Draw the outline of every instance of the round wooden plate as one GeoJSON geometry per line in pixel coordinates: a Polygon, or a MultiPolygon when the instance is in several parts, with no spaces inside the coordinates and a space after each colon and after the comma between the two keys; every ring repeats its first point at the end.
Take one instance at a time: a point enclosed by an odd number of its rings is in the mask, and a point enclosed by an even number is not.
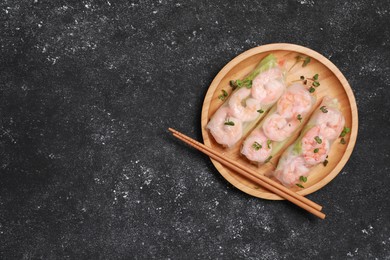
{"type": "MultiPolygon", "coordinates": [[[[230,94],[232,90],[229,84],[230,80],[242,79],[246,75],[268,54],[272,53],[279,59],[284,59],[286,63],[286,68],[289,69],[295,62],[295,57],[298,55],[310,57],[312,61],[306,66],[302,68],[302,62],[295,65],[287,74],[287,84],[294,80],[298,80],[300,76],[311,77],[318,73],[320,85],[316,90],[317,98],[317,106],[325,95],[333,97],[337,97],[340,103],[342,112],[346,120],[346,126],[351,128],[351,132],[345,136],[346,144],[340,144],[339,139],[334,142],[331,148],[328,159],[329,163],[326,167],[321,164],[316,166],[312,169],[304,188],[293,187],[291,189],[302,195],[306,195],[315,192],[331,181],[341,170],[348,160],[356,142],[358,127],[358,118],[356,102],[351,88],[346,79],[335,65],[322,55],[308,48],[297,45],[281,43],[279,44],[272,44],[256,47],[241,54],[229,62],[217,75],[212,82],[205,97],[202,109],[201,122],[203,139],[205,144],[210,147],[223,153],[230,158],[239,162],[247,165],[255,170],[260,174],[267,175],[273,170],[280,156],[280,153],[272,159],[272,163],[268,163],[259,167],[251,163],[240,155],[240,151],[241,143],[230,149],[224,148],[215,141],[211,134],[207,131],[206,126],[211,117],[223,102],[218,97],[222,92],[222,88],[230,94]]],[[[256,197],[273,200],[281,200],[282,198],[275,194],[268,191],[248,180],[216,161],[212,160],[213,164],[226,180],[239,189],[246,193],[256,197]]]]}

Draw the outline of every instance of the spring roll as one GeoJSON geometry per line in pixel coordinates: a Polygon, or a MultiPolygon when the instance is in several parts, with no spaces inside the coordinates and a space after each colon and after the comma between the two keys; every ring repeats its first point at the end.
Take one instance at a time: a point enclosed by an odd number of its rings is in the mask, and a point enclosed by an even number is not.
{"type": "Polygon", "coordinates": [[[249,131],[266,113],[285,91],[285,70],[278,62],[274,55],[270,54],[264,58],[252,72],[243,80],[231,81],[231,84],[235,89],[228,98],[214,114],[206,127],[217,142],[225,147],[233,147],[242,137],[246,135],[249,131]]]}
{"type": "Polygon", "coordinates": [[[282,155],[273,174],[282,184],[288,187],[296,185],[301,187],[300,181],[305,180],[310,173],[311,168],[325,161],[329,153],[332,144],[340,135],[344,127],[345,121],[344,117],[339,109],[339,103],[337,99],[326,96],[311,117],[309,121],[302,131],[298,139],[290,146],[286,150],[282,155]]]}
{"type": "Polygon", "coordinates": [[[316,101],[315,95],[309,93],[305,86],[299,83],[295,83],[287,88],[285,92],[278,101],[276,106],[272,108],[266,117],[261,121],[244,141],[241,150],[241,154],[243,155],[249,160],[260,165],[270,160],[274,155],[280,151],[294,134],[299,130],[303,120],[309,115],[316,101]]]}

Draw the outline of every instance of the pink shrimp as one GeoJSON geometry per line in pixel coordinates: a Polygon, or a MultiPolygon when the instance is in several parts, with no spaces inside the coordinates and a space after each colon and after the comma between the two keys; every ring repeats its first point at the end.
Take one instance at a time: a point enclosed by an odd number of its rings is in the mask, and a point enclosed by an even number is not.
{"type": "Polygon", "coordinates": [[[256,99],[260,101],[263,105],[267,105],[275,103],[283,93],[285,89],[285,85],[283,79],[283,75],[282,71],[278,68],[274,68],[262,73],[253,80],[252,85],[252,96],[256,99]]]}
{"type": "Polygon", "coordinates": [[[267,117],[264,121],[263,126],[263,130],[265,134],[270,140],[275,141],[279,141],[277,142],[283,141],[287,138],[291,136],[292,133],[296,130],[299,125],[299,121],[296,119],[289,120],[282,116],[277,113],[276,113],[267,117]]]}
{"type": "Polygon", "coordinates": [[[297,117],[300,113],[302,115],[306,113],[311,110],[312,104],[312,98],[310,94],[303,85],[299,84],[295,84],[290,86],[287,90],[281,97],[278,101],[277,106],[277,110],[279,114],[287,118],[297,117]]]}
{"type": "Polygon", "coordinates": [[[246,156],[249,160],[262,163],[269,157],[272,151],[272,142],[271,144],[267,144],[267,137],[266,137],[261,129],[255,129],[251,134],[244,142],[241,151],[242,154],[246,156]]]}
{"type": "Polygon", "coordinates": [[[330,140],[334,140],[335,139],[340,135],[345,124],[345,120],[344,117],[340,111],[334,108],[329,108],[325,106],[323,107],[326,107],[321,110],[324,111],[328,111],[325,113],[323,112],[318,114],[317,120],[316,120],[321,129],[321,135],[325,138],[330,140]]]}
{"type": "MultiPolygon", "coordinates": [[[[283,166],[278,170],[274,171],[274,176],[284,185],[289,187],[299,182],[299,180],[300,176],[307,176],[309,172],[309,169],[306,165],[304,159],[300,156],[293,155],[289,155],[283,162],[283,166]]],[[[278,167],[279,169],[279,164],[278,167]]]]}
{"type": "Polygon", "coordinates": [[[261,105],[259,101],[255,99],[251,98],[247,98],[251,95],[251,90],[246,88],[247,87],[243,87],[235,92],[230,98],[228,102],[232,112],[232,116],[239,118],[244,122],[251,121],[255,120],[259,115],[258,109],[259,110],[261,109],[261,105]]]}
{"type": "Polygon", "coordinates": [[[330,146],[329,140],[324,137],[321,133],[321,129],[318,125],[310,129],[303,137],[301,143],[302,141],[302,147],[303,157],[306,162],[311,165],[315,165],[325,160],[328,154],[330,146]]]}
{"type": "Polygon", "coordinates": [[[228,107],[220,107],[217,111],[213,116],[207,126],[216,141],[220,144],[230,147],[234,145],[243,135],[242,122],[240,119],[231,116],[232,113],[228,107]]]}

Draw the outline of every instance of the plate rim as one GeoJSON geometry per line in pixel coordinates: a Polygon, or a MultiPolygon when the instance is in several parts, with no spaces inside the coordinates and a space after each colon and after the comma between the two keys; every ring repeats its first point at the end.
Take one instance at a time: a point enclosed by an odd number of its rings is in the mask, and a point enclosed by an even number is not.
{"type": "MultiPolygon", "coordinates": [[[[346,92],[350,106],[351,112],[351,129],[349,141],[345,151],[342,157],[333,170],[320,181],[309,187],[302,190],[297,191],[298,194],[303,195],[307,195],[318,191],[330,182],[340,173],[352,154],[357,139],[358,129],[358,111],[355,97],[351,88],[347,80],[340,70],[327,58],[321,54],[309,48],[300,45],[288,43],[273,43],[255,47],[247,50],[238,55],[229,61],[217,74],[209,86],[203,101],[201,115],[201,127],[203,143],[208,141],[207,131],[203,125],[207,118],[210,106],[205,106],[207,100],[207,96],[211,98],[219,84],[225,75],[237,64],[254,55],[266,52],[282,50],[291,51],[305,54],[315,59],[329,69],[336,77],[340,82],[346,92]]],[[[270,200],[284,200],[281,197],[271,192],[261,192],[260,194],[253,189],[236,180],[232,175],[228,173],[220,163],[210,158],[217,171],[231,184],[240,190],[252,196],[270,200]]]]}

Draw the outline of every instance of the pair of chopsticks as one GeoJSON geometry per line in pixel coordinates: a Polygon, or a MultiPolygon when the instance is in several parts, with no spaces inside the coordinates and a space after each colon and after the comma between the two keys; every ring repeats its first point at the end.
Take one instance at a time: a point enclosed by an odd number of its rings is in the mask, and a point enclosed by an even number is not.
{"type": "Polygon", "coordinates": [[[230,159],[218,152],[213,150],[209,147],[171,128],[167,129],[172,132],[175,137],[181,140],[215,160],[226,166],[250,180],[270,191],[289,201],[303,209],[309,212],[322,219],[325,219],[325,214],[321,212],[322,206],[319,205],[301,195],[298,194],[292,191],[280,184],[264,176],[257,173],[253,170],[245,166],[230,159]]]}

